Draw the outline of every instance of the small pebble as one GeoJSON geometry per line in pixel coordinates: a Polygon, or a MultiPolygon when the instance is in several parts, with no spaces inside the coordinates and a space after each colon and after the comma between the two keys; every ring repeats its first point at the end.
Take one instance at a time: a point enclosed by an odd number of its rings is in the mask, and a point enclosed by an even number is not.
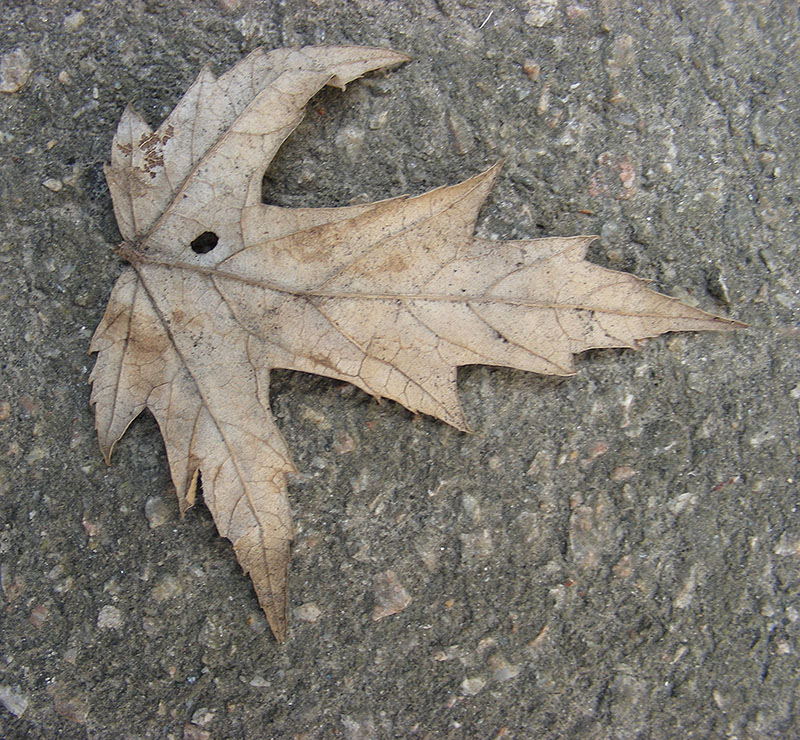
{"type": "Polygon", "coordinates": [[[99,529],[99,525],[96,523],[89,520],[84,516],[81,523],[88,537],[91,538],[97,536],[99,529]]]}
{"type": "Polygon", "coordinates": [[[355,718],[344,715],[341,720],[344,730],[344,737],[348,740],[370,740],[377,737],[374,719],[369,717],[363,718],[355,718]]]}
{"type": "Polygon", "coordinates": [[[466,567],[474,567],[488,560],[491,556],[494,549],[491,533],[488,529],[483,529],[482,531],[460,534],[459,538],[461,542],[461,562],[466,567]]]}
{"type": "Polygon", "coordinates": [[[632,574],[631,557],[628,555],[624,555],[612,568],[612,572],[616,578],[623,579],[629,578],[632,574]]]}
{"type": "Polygon", "coordinates": [[[388,120],[388,111],[384,110],[377,113],[370,117],[368,125],[371,130],[376,130],[382,128],[388,120]]]}
{"type": "Polygon", "coordinates": [[[623,34],[614,40],[611,47],[611,56],[605,60],[606,70],[610,77],[617,77],[621,74],[623,69],[631,65],[634,59],[634,42],[633,37],[628,34],[623,34]]]}
{"type": "Polygon", "coordinates": [[[518,676],[522,670],[521,666],[508,663],[502,655],[497,654],[490,657],[488,662],[493,671],[492,678],[498,682],[504,682],[512,679],[518,676]]]}
{"type": "Polygon", "coordinates": [[[332,447],[337,454],[347,454],[354,451],[357,447],[357,443],[351,435],[346,432],[340,432],[336,437],[332,447]]]}
{"type": "Polygon", "coordinates": [[[322,612],[316,604],[312,602],[309,602],[294,609],[293,614],[296,619],[310,623],[316,623],[319,619],[322,612]]]}
{"type": "Polygon", "coordinates": [[[28,707],[28,699],[22,693],[19,686],[11,687],[3,684],[0,688],[0,702],[7,711],[17,717],[22,716],[28,707]]]}
{"type": "Polygon", "coordinates": [[[301,421],[306,421],[311,423],[323,430],[330,429],[331,425],[324,414],[309,406],[304,406],[300,414],[301,421]]]}
{"type": "Polygon", "coordinates": [[[673,602],[675,608],[683,609],[687,607],[692,603],[694,594],[696,589],[696,577],[697,567],[693,566],[688,577],[681,588],[673,602]]]}
{"type": "Polygon", "coordinates": [[[76,11],[67,16],[64,20],[63,24],[66,31],[73,32],[79,29],[85,23],[85,15],[80,11],[76,11]]]}
{"type": "Polygon", "coordinates": [[[145,515],[148,521],[150,528],[154,529],[164,524],[169,520],[171,512],[171,507],[160,497],[149,497],[145,504],[145,515]]]}
{"type": "Polygon", "coordinates": [[[264,634],[268,628],[268,624],[262,611],[251,611],[245,618],[246,623],[255,634],[264,634]]]}
{"type": "Polygon", "coordinates": [[[54,695],[54,706],[56,713],[69,720],[78,724],[85,724],[88,718],[89,710],[88,702],[83,698],[79,696],[68,697],[59,692],[54,695]]]}
{"type": "Polygon", "coordinates": [[[538,116],[543,116],[548,111],[550,103],[550,93],[549,84],[546,82],[535,109],[538,116]]]}
{"type": "Polygon", "coordinates": [[[775,554],[783,556],[789,555],[794,556],[800,556],[800,539],[793,539],[785,531],[780,537],[778,542],[773,551],[775,554]]]}
{"type": "Polygon", "coordinates": [[[593,445],[589,452],[588,459],[593,460],[603,455],[608,451],[609,447],[608,443],[602,440],[600,440],[593,445]]]}
{"type": "Polygon", "coordinates": [[[454,145],[456,152],[460,155],[464,155],[469,153],[475,149],[476,145],[473,133],[466,119],[455,111],[448,111],[447,116],[448,127],[453,138],[454,145]]]}
{"type": "Polygon", "coordinates": [[[97,620],[97,627],[100,629],[119,629],[122,625],[122,615],[119,609],[110,605],[105,605],[99,612],[97,620]]]}
{"type": "Polygon", "coordinates": [[[523,70],[528,77],[533,82],[538,82],[541,72],[541,66],[531,59],[527,59],[523,64],[523,70]]]}
{"type": "Polygon", "coordinates": [[[162,602],[175,596],[182,592],[182,588],[180,582],[174,575],[166,575],[153,589],[151,593],[154,600],[158,602],[162,602]]]}
{"type": "Polygon", "coordinates": [[[204,707],[201,707],[194,712],[192,716],[191,723],[199,726],[204,727],[211,723],[215,717],[215,713],[204,707]]]}
{"type": "Polygon", "coordinates": [[[41,628],[45,623],[49,616],[49,610],[42,605],[36,605],[33,609],[29,617],[30,624],[37,628],[41,628]]]}
{"type": "Polygon", "coordinates": [[[392,570],[387,570],[373,577],[373,587],[374,607],[372,617],[373,621],[377,621],[386,617],[400,612],[410,604],[411,598],[392,570]]]}
{"type": "Polygon", "coordinates": [[[61,180],[53,178],[49,178],[44,180],[42,184],[44,187],[53,192],[60,192],[63,188],[63,183],[61,180]]]}
{"type": "Polygon", "coordinates": [[[21,89],[29,78],[32,72],[31,60],[20,48],[4,55],[0,60],[0,92],[9,93],[14,93],[21,89]]]}
{"type": "Polygon", "coordinates": [[[538,450],[525,475],[531,477],[538,479],[540,481],[545,481],[549,479],[553,461],[551,454],[543,450],[538,450]]]}
{"type": "Polygon", "coordinates": [[[583,6],[575,4],[576,5],[568,5],[565,12],[567,17],[570,21],[578,20],[589,17],[591,14],[591,10],[583,6]]]}
{"type": "Polygon", "coordinates": [[[336,146],[344,150],[346,156],[352,160],[356,159],[363,146],[365,137],[365,132],[361,129],[352,125],[346,125],[340,129],[335,138],[335,142],[336,146]]]}
{"type": "Polygon", "coordinates": [[[483,689],[486,684],[486,680],[478,676],[466,678],[461,682],[461,693],[466,696],[473,696],[479,693],[483,689]]]}
{"type": "Polygon", "coordinates": [[[616,481],[623,481],[631,479],[637,472],[628,466],[616,466],[610,476],[611,480],[616,481]]]}
{"type": "Polygon", "coordinates": [[[718,266],[714,265],[708,270],[707,279],[707,286],[709,293],[721,303],[725,305],[730,305],[730,298],[728,286],[724,276],[718,266]]]}
{"type": "Polygon", "coordinates": [[[479,502],[475,497],[465,493],[462,497],[462,506],[465,513],[475,521],[480,520],[481,511],[479,502]]]}
{"type": "Polygon", "coordinates": [[[211,740],[211,734],[209,731],[202,729],[196,725],[192,724],[186,724],[184,727],[183,736],[183,740],[211,740]]]}
{"type": "Polygon", "coordinates": [[[558,3],[557,0],[529,0],[529,10],[524,19],[526,23],[535,27],[540,28],[552,22],[555,17],[558,3]]]}

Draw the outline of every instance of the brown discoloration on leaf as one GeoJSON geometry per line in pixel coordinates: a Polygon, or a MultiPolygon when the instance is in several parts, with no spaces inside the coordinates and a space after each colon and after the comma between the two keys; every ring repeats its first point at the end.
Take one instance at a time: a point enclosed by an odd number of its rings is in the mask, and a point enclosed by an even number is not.
{"type": "Polygon", "coordinates": [[[160,139],[157,133],[153,132],[148,135],[143,135],[140,140],[138,147],[141,151],[145,152],[150,151],[157,145],[160,139]]]}
{"type": "Polygon", "coordinates": [[[572,374],[572,354],[596,347],[633,347],[641,339],[668,331],[736,328],[738,323],[710,315],[649,290],[644,280],[589,264],[583,259],[592,236],[496,242],[473,237],[476,217],[499,171],[497,166],[462,183],[416,196],[340,208],[294,209],[263,205],[260,198],[262,174],[281,144],[300,121],[306,101],[324,85],[341,86],[371,70],[408,60],[393,51],[352,47],[309,47],[299,50],[256,51],[218,79],[205,69],[164,123],[155,132],[130,108],[121,117],[106,173],[124,243],[116,251],[131,264],[118,280],[90,348],[99,355],[91,377],[98,435],[106,460],[129,424],[146,407],[159,422],[181,511],[194,504],[200,473],[205,499],[221,534],[231,540],[278,640],[287,635],[287,572],[293,534],[285,477],[296,470],[269,408],[269,370],[283,368],[312,372],[354,384],[376,398],[386,397],[467,430],[456,389],[456,368],[469,364],[502,365],[541,373],[572,374]],[[210,250],[192,250],[192,243],[206,231],[216,237],[210,250]]]}

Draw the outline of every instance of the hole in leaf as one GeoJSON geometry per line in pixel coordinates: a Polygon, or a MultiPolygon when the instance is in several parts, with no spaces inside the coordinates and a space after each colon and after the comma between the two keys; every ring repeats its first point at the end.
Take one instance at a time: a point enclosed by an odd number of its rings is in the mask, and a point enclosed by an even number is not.
{"type": "Polygon", "coordinates": [[[206,231],[201,234],[192,241],[190,245],[193,251],[197,254],[206,254],[215,248],[218,242],[218,237],[214,232],[206,231]]]}

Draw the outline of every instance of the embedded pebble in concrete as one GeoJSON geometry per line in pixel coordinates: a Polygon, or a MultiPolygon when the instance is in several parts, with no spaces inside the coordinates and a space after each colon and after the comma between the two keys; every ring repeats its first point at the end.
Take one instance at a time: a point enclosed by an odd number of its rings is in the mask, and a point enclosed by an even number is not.
{"type": "Polygon", "coordinates": [[[310,623],[316,623],[319,619],[322,613],[321,609],[314,602],[309,602],[294,608],[293,613],[294,617],[299,620],[310,623]]]}
{"type": "Polygon", "coordinates": [[[160,496],[148,497],[145,506],[145,515],[148,521],[150,528],[154,529],[163,525],[169,520],[172,514],[172,507],[160,496]]]}
{"type": "Polygon", "coordinates": [[[100,611],[97,618],[97,627],[104,630],[109,629],[120,629],[122,626],[123,620],[121,611],[118,608],[111,605],[105,605],[100,611]]]}
{"type": "Polygon", "coordinates": [[[474,676],[472,677],[468,677],[463,680],[461,684],[461,693],[465,696],[475,696],[486,686],[486,679],[480,676],[474,676]]]}
{"type": "Polygon", "coordinates": [[[25,85],[32,73],[32,65],[29,56],[21,49],[17,49],[3,55],[0,59],[0,92],[7,93],[16,93],[25,85]]]}
{"type": "Polygon", "coordinates": [[[537,28],[541,28],[550,23],[555,19],[557,8],[557,0],[529,0],[528,8],[528,12],[525,16],[525,22],[537,28]]]}
{"type": "Polygon", "coordinates": [[[393,570],[387,570],[377,574],[373,578],[373,594],[374,604],[372,616],[374,622],[402,611],[410,604],[411,598],[393,570]]]}
{"type": "Polygon", "coordinates": [[[21,691],[19,686],[10,686],[0,685],[0,702],[6,710],[18,718],[23,715],[27,708],[29,703],[27,698],[21,691]]]}

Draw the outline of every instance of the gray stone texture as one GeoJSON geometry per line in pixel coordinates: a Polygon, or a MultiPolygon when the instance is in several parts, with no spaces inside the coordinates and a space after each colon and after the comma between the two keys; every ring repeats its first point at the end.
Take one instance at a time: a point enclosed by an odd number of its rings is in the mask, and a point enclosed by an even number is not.
{"type": "Polygon", "coordinates": [[[235,740],[345,738],[798,738],[800,590],[799,441],[798,97],[800,24],[796,2],[557,0],[264,1],[54,0],[35,3],[6,0],[0,23],[0,193],[0,289],[2,361],[0,388],[0,734],[3,738],[155,738],[235,740]],[[456,183],[502,158],[505,169],[477,224],[479,235],[502,239],[595,233],[592,261],[653,279],[655,288],[751,324],[737,334],[667,335],[633,351],[594,351],[579,358],[577,377],[562,380],[479,366],[460,371],[460,390],[474,433],[467,435],[326,379],[281,371],[274,373],[273,408],[301,472],[289,486],[298,529],[291,574],[292,629],[287,645],[274,643],[247,580],[201,504],[179,519],[157,426],[149,416],[134,422],[107,469],[98,450],[88,400],[89,340],[122,265],[111,249],[119,239],[102,171],[117,120],[129,101],[154,125],[166,115],[205,64],[221,73],[250,50],[312,43],[351,43],[394,47],[415,59],[397,70],[319,94],[265,179],[265,199],[284,205],[334,206],[456,183]]]}

